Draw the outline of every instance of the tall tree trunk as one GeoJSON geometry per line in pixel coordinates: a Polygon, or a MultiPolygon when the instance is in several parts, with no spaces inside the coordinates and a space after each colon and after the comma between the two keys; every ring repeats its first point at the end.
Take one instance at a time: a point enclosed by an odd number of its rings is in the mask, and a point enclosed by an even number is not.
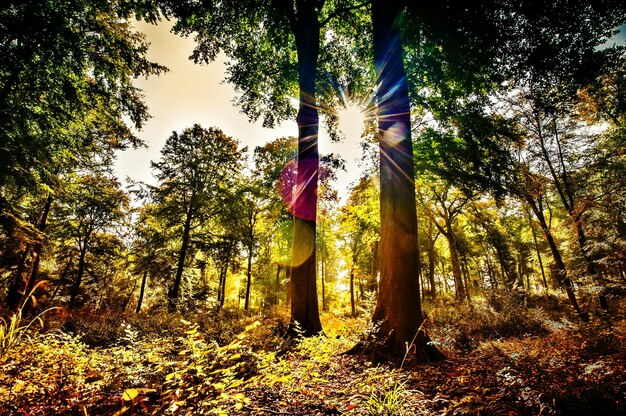
{"type": "Polygon", "coordinates": [[[280,279],[281,265],[278,263],[276,263],[277,268],[276,271],[274,288],[275,296],[275,302],[276,306],[279,302],[279,298],[278,295],[280,292],[280,279]]]}
{"type": "Polygon", "coordinates": [[[316,104],[316,89],[315,82],[319,49],[319,26],[314,1],[303,3],[303,8],[298,11],[299,22],[294,28],[298,59],[300,102],[297,118],[298,132],[298,168],[294,201],[292,209],[294,220],[293,253],[291,273],[291,306],[290,329],[292,335],[297,325],[304,336],[311,336],[323,331],[320,320],[316,287],[316,228],[318,173],[319,164],[318,145],[318,137],[319,119],[316,104]]]}
{"type": "Polygon", "coordinates": [[[450,253],[450,260],[455,286],[455,294],[456,300],[461,301],[466,300],[467,294],[463,282],[462,272],[454,232],[450,223],[447,223],[444,235],[447,239],[450,253]]]}
{"type": "Polygon", "coordinates": [[[386,343],[387,352],[400,356],[407,354],[407,344],[415,354],[414,359],[418,362],[426,362],[442,358],[442,354],[428,343],[428,337],[422,329],[424,319],[421,308],[419,283],[417,277],[418,260],[417,221],[412,144],[410,134],[410,109],[407,83],[402,59],[402,46],[399,28],[399,18],[405,4],[401,1],[372,0],[372,13],[375,67],[378,87],[378,136],[380,151],[381,254],[381,271],[377,303],[372,320],[380,324],[379,335],[386,343]]]}
{"type": "Polygon", "coordinates": [[[76,303],[85,267],[85,259],[87,251],[88,241],[89,240],[85,240],[81,249],[80,252],[77,274],[73,285],[72,287],[69,305],[69,308],[72,309],[76,307],[76,303]]]}
{"type": "Polygon", "coordinates": [[[325,255],[324,250],[322,250],[321,255],[321,275],[322,297],[322,309],[325,313],[327,311],[326,294],[325,280],[326,276],[326,270],[325,255]]]}
{"type": "MultiPolygon", "coordinates": [[[[565,163],[558,130],[556,116],[553,116],[553,132],[555,141],[557,145],[557,156],[561,169],[560,176],[556,171],[546,147],[544,140],[543,135],[539,134],[540,143],[543,155],[552,176],[555,187],[563,205],[569,216],[576,228],[579,246],[583,259],[585,262],[588,274],[597,285],[602,286],[597,274],[596,267],[594,262],[589,254],[586,244],[586,238],[582,224],[582,213],[577,211],[575,196],[570,185],[569,176],[565,163]]],[[[599,302],[603,310],[608,310],[608,302],[602,290],[599,294],[599,302]]]]}
{"type": "Polygon", "coordinates": [[[147,278],[148,272],[144,271],[142,278],[142,282],[141,284],[139,296],[137,304],[135,311],[136,314],[140,313],[144,297],[147,278]]]}
{"type": "Polygon", "coordinates": [[[176,276],[173,284],[168,292],[168,308],[169,312],[174,312],[177,308],[179,294],[184,268],[184,264],[188,248],[191,226],[192,216],[191,211],[188,211],[184,225],[182,241],[178,259],[176,276]]]}
{"type": "Polygon", "coordinates": [[[247,277],[246,290],[245,299],[244,310],[248,311],[250,304],[251,281],[252,260],[253,248],[253,244],[250,244],[248,248],[247,269],[247,277]]]}
{"type": "Polygon", "coordinates": [[[429,229],[429,234],[428,238],[429,242],[428,251],[428,275],[430,286],[430,290],[432,299],[436,298],[435,270],[435,243],[438,236],[437,234],[433,239],[432,232],[432,225],[429,229]]]}
{"type": "MultiPolygon", "coordinates": [[[[23,296],[27,296],[35,287],[38,275],[40,259],[43,247],[43,241],[36,241],[33,246],[29,245],[25,248],[16,271],[15,278],[9,290],[7,301],[10,310],[15,311],[22,302],[23,296]],[[24,279],[24,270],[26,267],[26,260],[32,249],[31,271],[28,278],[24,279]]],[[[37,228],[41,233],[45,232],[48,217],[54,199],[51,193],[46,199],[44,206],[37,222],[37,228]]]]}
{"type": "MultiPolygon", "coordinates": [[[[43,240],[36,242],[33,248],[33,263],[29,277],[26,283],[25,294],[27,296],[32,292],[38,280],[39,267],[44,244],[43,240]]],[[[51,193],[47,198],[41,215],[40,216],[38,224],[38,229],[41,233],[45,233],[48,218],[52,204],[54,199],[51,193]]],[[[31,306],[27,304],[25,309],[29,310],[31,306]]]]}
{"type": "Polygon", "coordinates": [[[356,315],[355,299],[354,290],[354,267],[353,265],[350,271],[350,296],[351,310],[351,314],[354,318],[356,315]]]}
{"type": "Polygon", "coordinates": [[[526,200],[533,211],[539,222],[542,230],[550,248],[553,258],[559,281],[564,287],[569,300],[578,315],[584,320],[588,320],[588,315],[582,312],[577,301],[574,291],[572,282],[567,274],[566,268],[554,239],[542,211],[532,197],[526,195],[526,200]]]}
{"type": "Polygon", "coordinates": [[[22,298],[21,287],[25,286],[24,277],[24,270],[26,269],[27,259],[31,251],[31,246],[29,243],[21,254],[19,263],[16,269],[10,286],[7,295],[7,305],[10,311],[16,312],[21,304],[22,298]]]}
{"type": "Polygon", "coordinates": [[[546,292],[549,288],[541,255],[537,239],[536,232],[533,225],[532,218],[529,211],[528,216],[529,222],[533,238],[536,253],[542,277],[542,279],[546,292]]]}

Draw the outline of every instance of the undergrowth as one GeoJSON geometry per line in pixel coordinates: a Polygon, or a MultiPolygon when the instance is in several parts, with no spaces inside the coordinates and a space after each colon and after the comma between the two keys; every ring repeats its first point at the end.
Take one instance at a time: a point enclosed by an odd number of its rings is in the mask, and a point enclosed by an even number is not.
{"type": "Polygon", "coordinates": [[[606,414],[624,407],[624,361],[626,357],[626,326],[621,319],[609,324],[599,319],[587,324],[548,320],[541,308],[527,308],[519,298],[475,299],[472,305],[440,306],[431,311],[428,326],[432,341],[446,347],[449,359],[437,364],[400,369],[374,364],[365,356],[348,356],[343,353],[372,332],[372,325],[366,317],[350,319],[334,314],[323,315],[324,333],[314,337],[290,339],[284,337],[289,322],[285,313],[266,316],[243,315],[227,312],[220,315],[201,314],[187,320],[179,316],[151,316],[82,314],[93,321],[81,321],[78,316],[62,316],[66,325],[46,325],[58,328],[47,333],[32,333],[32,341],[14,345],[8,354],[0,355],[0,414],[119,414],[282,414],[305,415],[328,414],[381,415],[424,414],[530,414],[559,415],[569,408],[600,408],[606,414]]]}

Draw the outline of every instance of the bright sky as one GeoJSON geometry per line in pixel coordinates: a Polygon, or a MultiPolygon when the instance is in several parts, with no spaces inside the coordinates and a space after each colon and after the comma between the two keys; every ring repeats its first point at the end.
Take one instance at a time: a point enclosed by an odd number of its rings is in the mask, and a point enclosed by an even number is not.
{"type": "MultiPolygon", "coordinates": [[[[209,65],[197,65],[188,59],[194,47],[193,38],[183,38],[170,33],[172,23],[165,21],[155,26],[142,22],[136,22],[136,27],[145,34],[150,45],[148,58],[169,68],[170,72],[157,76],[137,79],[134,84],[142,89],[152,117],[137,135],[148,144],[148,149],[129,150],[119,153],[115,168],[118,177],[123,180],[127,176],[135,180],[154,184],[149,161],[159,159],[162,146],[172,131],[181,131],[197,122],[205,127],[218,127],[227,134],[239,140],[242,146],[248,146],[251,152],[256,147],[279,137],[298,135],[295,120],[286,122],[274,129],[263,128],[261,122],[251,123],[245,115],[240,112],[233,102],[236,93],[231,85],[224,83],[225,65],[223,56],[209,65]]],[[[345,113],[350,115],[341,119],[340,126],[346,137],[343,143],[332,143],[326,131],[321,128],[319,140],[320,153],[340,153],[346,161],[347,172],[340,172],[337,187],[340,196],[347,196],[349,184],[358,178],[360,173],[355,162],[362,154],[358,143],[361,131],[359,111],[351,110],[345,113]]]]}

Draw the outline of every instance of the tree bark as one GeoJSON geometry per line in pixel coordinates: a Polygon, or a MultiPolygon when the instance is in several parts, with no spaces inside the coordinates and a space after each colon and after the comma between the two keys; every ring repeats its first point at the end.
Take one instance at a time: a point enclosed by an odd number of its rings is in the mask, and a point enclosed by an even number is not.
{"type": "Polygon", "coordinates": [[[315,82],[320,41],[319,34],[320,29],[314,2],[301,3],[302,8],[298,10],[298,22],[293,26],[297,49],[300,101],[297,117],[298,133],[298,168],[296,182],[296,189],[292,209],[294,221],[293,248],[290,289],[291,293],[291,302],[290,333],[295,334],[296,326],[304,336],[314,336],[323,330],[320,320],[316,287],[316,230],[318,171],[319,166],[318,143],[319,118],[316,105],[316,87],[315,82]]]}
{"type": "Polygon", "coordinates": [[[77,274],[74,283],[72,287],[69,305],[69,308],[72,309],[76,307],[76,303],[85,267],[85,259],[87,251],[88,241],[87,238],[83,243],[80,253],[77,274]]]}
{"type": "Polygon", "coordinates": [[[24,278],[24,270],[26,267],[28,255],[31,253],[31,246],[29,243],[23,251],[18,265],[15,271],[13,279],[7,294],[7,305],[10,311],[16,312],[21,305],[22,297],[20,292],[20,288],[25,285],[24,278]]]}
{"type": "MultiPolygon", "coordinates": [[[[16,311],[22,301],[24,296],[28,296],[35,286],[38,275],[40,259],[43,247],[43,241],[36,241],[33,246],[29,245],[25,248],[16,272],[14,281],[9,290],[7,300],[10,310],[16,311]],[[27,280],[23,276],[27,258],[32,250],[31,270],[27,280]],[[23,284],[23,294],[20,289],[23,284]]],[[[48,216],[54,199],[51,193],[46,199],[44,206],[37,222],[37,228],[41,233],[45,232],[48,216]]]]}
{"type": "Polygon", "coordinates": [[[436,298],[435,267],[435,243],[437,239],[439,234],[432,236],[433,231],[432,228],[432,223],[429,229],[429,234],[428,239],[429,243],[428,250],[428,275],[430,286],[431,298],[434,299],[436,298]]]}
{"type": "Polygon", "coordinates": [[[533,238],[536,253],[542,276],[542,280],[546,291],[549,289],[542,260],[535,230],[533,225],[532,218],[529,211],[528,216],[529,222],[533,238]]]}
{"type": "Polygon", "coordinates": [[[409,350],[414,352],[415,362],[426,362],[442,358],[441,353],[428,343],[428,338],[422,327],[424,320],[421,308],[419,283],[417,277],[418,258],[417,221],[412,144],[410,134],[410,109],[407,83],[402,59],[402,47],[399,28],[399,17],[405,2],[374,0],[372,4],[372,13],[375,69],[377,78],[378,122],[378,137],[380,149],[381,257],[381,271],[378,298],[372,321],[380,323],[379,336],[385,341],[387,352],[397,356],[405,355],[409,350]]]}
{"type": "Polygon", "coordinates": [[[135,312],[136,314],[140,313],[142,305],[145,292],[145,287],[146,285],[148,272],[144,271],[142,278],[142,282],[141,284],[139,296],[135,312]]]}
{"type": "Polygon", "coordinates": [[[355,299],[354,292],[354,266],[353,266],[350,271],[350,296],[351,310],[351,314],[354,318],[356,315],[355,299]]]}
{"type": "Polygon", "coordinates": [[[246,292],[245,299],[244,310],[248,311],[250,304],[251,281],[252,260],[253,248],[252,250],[253,244],[250,244],[248,248],[247,269],[247,275],[246,292]]]}
{"type": "Polygon", "coordinates": [[[447,224],[447,229],[443,236],[448,240],[448,244],[450,253],[450,259],[451,265],[455,286],[455,296],[458,301],[462,301],[466,299],[467,296],[463,282],[462,272],[458,253],[457,249],[455,236],[451,224],[447,224]]]}
{"type": "Polygon", "coordinates": [[[558,275],[558,279],[565,289],[569,300],[577,314],[584,320],[588,320],[588,315],[581,310],[578,303],[574,292],[573,285],[567,273],[567,271],[555,241],[551,233],[542,211],[532,197],[526,195],[526,200],[533,211],[539,222],[542,230],[550,248],[558,275]]]}
{"type": "Polygon", "coordinates": [[[177,265],[177,270],[174,282],[169,291],[168,292],[168,309],[170,313],[176,311],[177,307],[180,288],[181,285],[185,259],[186,257],[190,235],[192,216],[191,211],[188,211],[184,225],[182,242],[177,265]]]}

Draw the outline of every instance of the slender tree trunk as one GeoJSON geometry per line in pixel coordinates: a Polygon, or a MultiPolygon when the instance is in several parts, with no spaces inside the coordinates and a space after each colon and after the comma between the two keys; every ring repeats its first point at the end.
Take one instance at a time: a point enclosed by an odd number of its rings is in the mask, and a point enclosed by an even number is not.
{"type": "Polygon", "coordinates": [[[529,211],[528,216],[529,222],[533,238],[536,253],[542,277],[542,279],[546,292],[549,288],[547,281],[542,259],[537,239],[536,232],[533,225],[532,218],[529,211]]]}
{"type": "Polygon", "coordinates": [[[350,296],[351,310],[351,314],[354,318],[356,315],[355,299],[354,292],[354,266],[353,266],[350,271],[350,296]]]}
{"type": "Polygon", "coordinates": [[[492,288],[497,288],[498,286],[495,276],[492,263],[491,262],[491,258],[488,251],[486,247],[483,246],[483,249],[485,260],[487,267],[487,273],[489,278],[489,282],[492,288]]]}
{"type": "Polygon", "coordinates": [[[20,257],[20,261],[17,267],[10,287],[9,288],[7,296],[7,303],[9,310],[16,312],[21,304],[22,299],[22,295],[20,292],[20,288],[25,284],[24,279],[24,270],[26,267],[28,255],[30,254],[32,245],[28,244],[22,253],[20,257]]]}
{"type": "Polygon", "coordinates": [[[319,164],[318,145],[318,137],[319,119],[317,110],[315,82],[319,49],[319,26],[314,2],[306,2],[298,12],[299,22],[294,28],[298,59],[300,102],[297,118],[298,132],[298,169],[296,183],[296,191],[292,208],[294,221],[293,253],[291,275],[291,308],[290,333],[294,334],[297,325],[305,336],[315,335],[322,331],[319,313],[316,286],[316,228],[318,173],[319,164]]]}
{"type": "Polygon", "coordinates": [[[455,286],[455,294],[457,301],[461,301],[465,300],[466,296],[466,292],[464,287],[460,262],[456,245],[455,237],[451,226],[447,226],[449,227],[444,235],[448,241],[448,243],[450,254],[450,260],[455,286]]]}
{"type": "Polygon", "coordinates": [[[436,298],[435,270],[435,243],[438,236],[432,237],[432,229],[433,228],[429,229],[429,234],[428,238],[429,242],[428,251],[428,268],[429,276],[428,274],[430,285],[430,290],[432,299],[436,298]]]}
{"type": "Polygon", "coordinates": [[[253,245],[251,243],[248,248],[247,269],[247,275],[246,292],[245,299],[244,310],[248,311],[250,304],[251,281],[252,260],[252,256],[253,252],[252,249],[253,245]]]}
{"type": "Polygon", "coordinates": [[[135,291],[137,287],[137,282],[135,281],[132,289],[128,295],[125,299],[122,306],[122,311],[125,312],[135,291]]]}
{"type": "Polygon", "coordinates": [[[142,278],[142,282],[141,284],[139,296],[137,304],[135,311],[136,315],[140,313],[144,297],[146,284],[148,272],[144,271],[142,278]]]}
{"type": "Polygon", "coordinates": [[[76,278],[72,287],[69,305],[69,308],[72,309],[76,307],[76,303],[84,271],[85,265],[85,259],[87,251],[87,240],[85,240],[81,249],[80,252],[78,267],[76,278]]]}
{"type": "MultiPolygon", "coordinates": [[[[586,238],[581,220],[582,213],[577,212],[576,207],[575,197],[570,185],[569,174],[566,168],[557,126],[556,115],[553,118],[553,132],[555,141],[557,145],[557,155],[561,170],[561,175],[558,175],[547,150],[545,146],[543,135],[539,135],[540,143],[543,155],[552,176],[554,184],[560,197],[561,201],[571,220],[576,228],[579,246],[581,253],[586,265],[588,274],[597,285],[602,286],[598,278],[594,261],[590,257],[586,244],[586,238]]],[[[600,305],[603,310],[608,310],[608,302],[602,290],[599,294],[599,301],[600,305]]]]}
{"type": "MultiPolygon", "coordinates": [[[[29,295],[33,290],[38,280],[38,275],[41,257],[44,244],[44,240],[35,242],[33,250],[33,264],[31,269],[30,276],[26,283],[25,295],[29,295]]],[[[48,216],[54,199],[51,193],[47,198],[41,215],[39,220],[38,229],[41,233],[44,233],[46,229],[48,216]]],[[[31,306],[27,304],[25,309],[29,310],[31,306]]]]}
{"type": "Polygon", "coordinates": [[[280,276],[281,266],[278,262],[276,265],[277,267],[276,271],[274,288],[275,296],[275,302],[276,306],[279,302],[279,298],[278,295],[280,292],[280,276]]]}
{"type": "Polygon", "coordinates": [[[464,287],[466,296],[468,301],[471,302],[470,287],[470,277],[469,268],[466,261],[465,257],[464,257],[461,263],[462,274],[463,278],[464,287]]]}
{"type": "Polygon", "coordinates": [[[553,258],[559,281],[564,287],[569,300],[578,315],[584,320],[588,320],[587,314],[582,312],[577,301],[571,281],[567,274],[566,268],[554,239],[551,233],[542,211],[531,197],[527,196],[526,200],[533,211],[539,222],[542,230],[550,248],[553,258]]]}
{"type": "Polygon", "coordinates": [[[184,269],[184,265],[189,243],[191,226],[192,216],[191,212],[188,211],[183,230],[183,235],[177,266],[177,270],[174,282],[169,291],[168,296],[168,308],[169,312],[174,312],[177,308],[179,293],[184,269]]]}
{"type": "MultiPolygon", "coordinates": [[[[24,296],[30,294],[37,282],[41,254],[43,247],[43,241],[36,241],[33,246],[29,245],[25,248],[16,271],[15,278],[9,290],[7,302],[11,311],[15,311],[22,301],[24,296]],[[26,260],[32,249],[31,271],[28,278],[24,279],[24,270],[26,267],[26,260]],[[23,293],[20,293],[22,284],[24,286],[23,293]]],[[[48,216],[54,199],[51,193],[46,199],[45,203],[37,223],[37,228],[41,233],[45,232],[48,216]]]]}
{"type": "Polygon", "coordinates": [[[406,355],[408,344],[417,362],[426,362],[442,358],[442,354],[428,343],[428,337],[421,328],[424,319],[421,308],[419,283],[417,278],[418,260],[417,220],[412,145],[410,134],[410,109],[407,83],[402,59],[402,46],[399,28],[399,18],[404,6],[404,1],[374,0],[372,4],[372,13],[375,67],[378,87],[378,136],[380,149],[381,227],[381,272],[378,298],[373,317],[373,322],[380,322],[379,337],[385,340],[388,352],[399,356],[406,355]]]}
{"type": "Polygon", "coordinates": [[[325,313],[327,310],[326,296],[325,285],[326,270],[325,257],[324,250],[322,250],[321,255],[321,275],[322,297],[322,309],[325,313]]]}

